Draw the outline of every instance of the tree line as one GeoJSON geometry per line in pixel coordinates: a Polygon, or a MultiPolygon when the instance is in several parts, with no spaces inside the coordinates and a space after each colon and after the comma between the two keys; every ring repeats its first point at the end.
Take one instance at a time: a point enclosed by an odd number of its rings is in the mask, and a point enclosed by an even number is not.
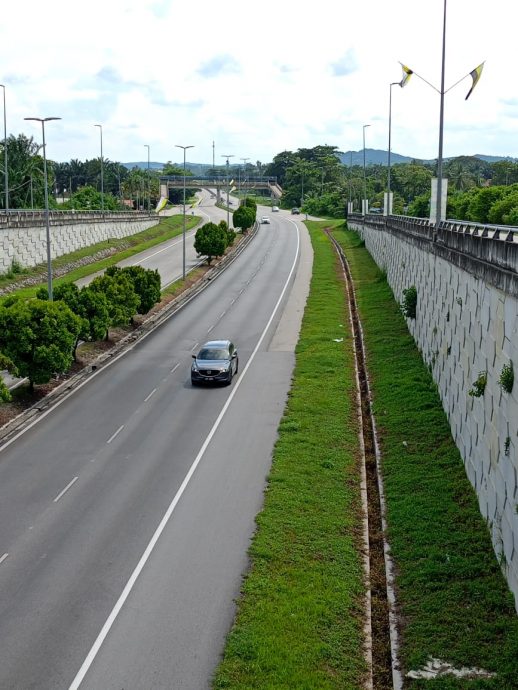
{"type": "MultiPolygon", "coordinates": [[[[365,192],[371,209],[382,211],[383,205],[383,196],[387,189],[388,167],[378,164],[366,166],[365,170],[359,165],[345,166],[341,163],[337,146],[317,146],[313,148],[279,152],[265,169],[265,175],[276,176],[283,190],[282,204],[284,208],[300,206],[310,214],[327,217],[344,217],[347,201],[353,201],[355,210],[361,209],[361,201],[365,192]]],[[[448,178],[448,217],[479,222],[490,222],[518,225],[518,203],[516,199],[516,185],[518,181],[518,163],[510,160],[504,160],[491,163],[475,157],[461,156],[443,162],[443,175],[448,178]],[[496,207],[489,213],[494,203],[496,207]]],[[[393,213],[419,217],[429,217],[431,179],[437,174],[436,163],[425,163],[415,160],[409,163],[401,163],[391,166],[391,190],[393,194],[393,213]]]]}
{"type": "MultiPolygon", "coordinates": [[[[74,283],[63,283],[56,286],[53,292],[54,301],[48,301],[47,288],[40,288],[35,299],[25,299],[15,296],[8,297],[0,305],[0,368],[9,370],[13,375],[28,378],[31,391],[35,384],[47,383],[54,376],[68,372],[74,360],[79,343],[109,339],[109,328],[131,324],[136,314],[146,314],[161,298],[161,280],[158,271],[135,266],[121,268],[113,266],[106,270],[105,274],[97,277],[87,286],[80,288],[74,283]]],[[[0,399],[9,400],[11,395],[0,378],[0,399]]]]}

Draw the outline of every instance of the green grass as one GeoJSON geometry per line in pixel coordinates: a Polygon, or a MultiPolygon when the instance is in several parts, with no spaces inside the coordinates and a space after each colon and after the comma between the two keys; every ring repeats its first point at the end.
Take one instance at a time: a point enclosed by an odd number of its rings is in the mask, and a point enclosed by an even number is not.
{"type": "Polygon", "coordinates": [[[354,397],[354,367],[343,283],[336,272],[336,259],[329,241],[314,223],[308,223],[313,240],[315,253],[312,283],[297,351],[293,385],[281,424],[263,509],[257,519],[257,532],[250,549],[251,569],[244,583],[236,622],[229,636],[224,658],[214,681],[214,688],[252,689],[291,688],[314,690],[361,688],[365,668],[362,649],[363,603],[362,567],[358,549],[360,525],[357,424],[354,397]]]}
{"type": "Polygon", "coordinates": [[[432,680],[407,680],[406,688],[434,690],[481,690],[518,688],[518,621],[513,602],[496,560],[485,523],[479,512],[476,496],[466,476],[459,452],[455,445],[432,378],[423,362],[385,279],[355,233],[339,230],[334,234],[345,249],[354,279],[367,350],[367,363],[372,382],[375,413],[380,434],[391,546],[397,569],[397,590],[403,628],[401,656],[405,670],[421,668],[430,655],[448,661],[456,666],[477,666],[499,674],[492,680],[470,680],[445,677],[432,680]]]}
{"type": "MultiPolygon", "coordinates": [[[[64,282],[72,282],[108,267],[145,250],[181,234],[183,230],[183,214],[173,216],[163,217],[157,225],[134,235],[119,239],[107,240],[81,249],[69,254],[53,259],[52,263],[54,269],[61,267],[108,248],[121,247],[120,251],[116,252],[110,256],[93,263],[82,266],[53,281],[54,285],[64,282]]],[[[15,293],[23,298],[30,298],[34,297],[39,287],[46,284],[46,279],[43,279],[40,285],[22,288],[15,293]]],[[[41,265],[24,271],[24,276],[39,276],[47,267],[41,265]]],[[[186,216],[186,229],[190,230],[201,220],[199,216],[186,216]]],[[[0,287],[4,287],[12,283],[13,279],[6,276],[0,276],[0,287]]]]}

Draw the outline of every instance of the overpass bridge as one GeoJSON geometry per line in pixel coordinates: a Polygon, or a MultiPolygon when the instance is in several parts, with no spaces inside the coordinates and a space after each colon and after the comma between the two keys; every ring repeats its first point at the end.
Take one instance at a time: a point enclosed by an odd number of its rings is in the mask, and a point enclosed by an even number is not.
{"type": "MultiPolygon", "coordinates": [[[[255,177],[248,176],[239,181],[239,189],[248,192],[255,190],[268,190],[272,198],[279,199],[282,195],[282,189],[277,182],[277,177],[255,177]]],[[[185,176],[185,186],[190,189],[197,188],[211,189],[216,190],[216,194],[219,199],[222,192],[226,192],[228,187],[228,181],[226,177],[202,176],[185,176]]],[[[160,176],[159,180],[160,184],[160,196],[169,199],[169,190],[174,189],[183,189],[184,183],[184,175],[171,175],[169,176],[160,176]]],[[[236,181],[234,178],[234,187],[236,181]]]]}

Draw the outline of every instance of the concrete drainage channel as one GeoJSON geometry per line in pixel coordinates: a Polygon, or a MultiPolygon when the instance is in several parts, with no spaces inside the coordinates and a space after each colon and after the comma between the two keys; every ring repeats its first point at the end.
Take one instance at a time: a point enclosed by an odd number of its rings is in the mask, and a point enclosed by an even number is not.
{"type": "Polygon", "coordinates": [[[347,260],[341,247],[330,234],[326,231],[339,257],[345,277],[354,347],[358,392],[358,407],[360,426],[360,442],[363,452],[362,482],[363,486],[367,551],[364,563],[368,590],[367,596],[366,657],[372,671],[367,685],[374,690],[385,690],[389,688],[401,690],[403,683],[398,661],[398,638],[393,580],[393,565],[386,536],[386,515],[383,483],[380,466],[380,454],[375,421],[372,411],[370,386],[365,360],[365,352],[362,328],[357,309],[354,287],[347,260]]]}

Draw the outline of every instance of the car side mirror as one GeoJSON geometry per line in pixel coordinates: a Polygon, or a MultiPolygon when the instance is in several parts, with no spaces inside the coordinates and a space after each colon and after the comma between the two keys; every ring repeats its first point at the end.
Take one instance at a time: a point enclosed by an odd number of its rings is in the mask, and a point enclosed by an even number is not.
{"type": "Polygon", "coordinates": [[[195,359],[196,359],[196,354],[192,354],[192,358],[195,359]]]}
{"type": "Polygon", "coordinates": [[[233,359],[237,357],[237,351],[236,349],[232,355],[232,359],[233,359]]]}

